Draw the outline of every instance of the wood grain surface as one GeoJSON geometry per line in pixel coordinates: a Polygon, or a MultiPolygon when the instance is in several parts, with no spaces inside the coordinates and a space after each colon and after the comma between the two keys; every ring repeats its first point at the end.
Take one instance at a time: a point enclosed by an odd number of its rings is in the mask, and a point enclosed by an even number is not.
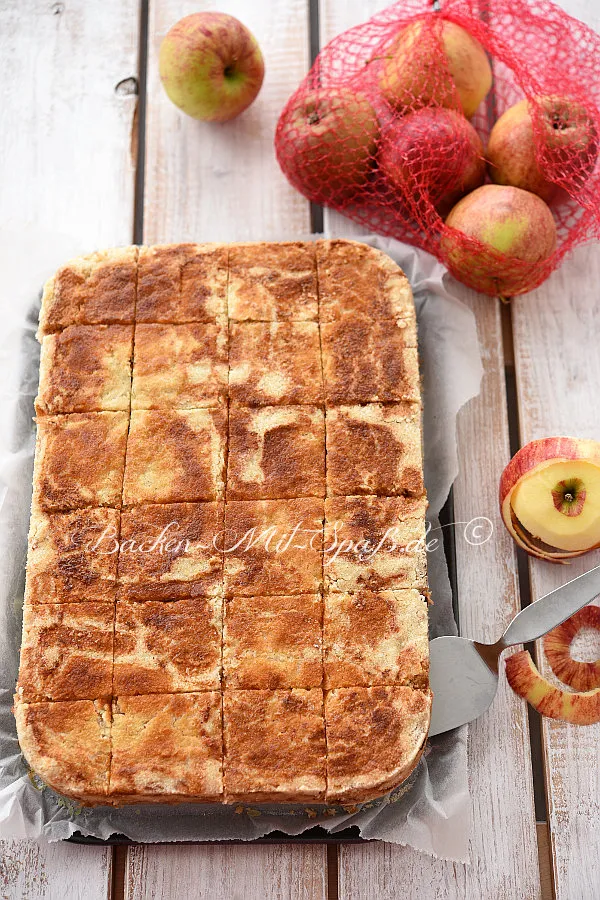
{"type": "Polygon", "coordinates": [[[273,0],[249,4],[243,0],[225,0],[219,3],[219,10],[240,18],[256,37],[265,58],[265,79],[258,98],[244,114],[229,123],[204,123],[193,120],[176,109],[167,97],[159,81],[157,56],[160,42],[173,23],[189,13],[215,7],[207,0],[162,0],[150,5],[144,241],[148,243],[185,240],[203,241],[268,240],[308,234],[310,230],[309,204],[286,181],[275,160],[273,137],[279,112],[307,70],[309,62],[308,11],[307,0],[273,0]]]}
{"type": "MultiPolygon", "coordinates": [[[[339,865],[340,899],[395,898],[400,884],[418,884],[422,898],[520,898],[528,900],[541,896],[536,841],[527,710],[502,681],[493,708],[470,727],[469,766],[473,821],[470,866],[434,860],[413,850],[380,843],[341,846],[339,865]]],[[[520,607],[514,547],[498,516],[497,485],[500,472],[510,457],[500,308],[498,302],[455,284],[459,297],[471,308],[476,318],[485,373],[480,394],[460,412],[456,430],[460,453],[460,471],[454,487],[454,510],[456,522],[468,522],[475,517],[486,516],[494,525],[492,540],[474,547],[464,539],[464,525],[456,528],[458,603],[462,634],[482,640],[495,641],[520,607]]],[[[355,0],[341,4],[333,0],[320,0],[322,43],[388,5],[384,0],[355,0]]],[[[325,211],[326,228],[337,234],[349,234],[345,219],[325,211]]],[[[360,232],[353,224],[352,235],[360,232]]]]}
{"type": "MultiPolygon", "coordinates": [[[[590,246],[579,250],[538,291],[513,302],[515,357],[518,384],[521,443],[540,437],[562,434],[600,439],[600,313],[589,289],[600,282],[600,247],[590,246]]],[[[542,729],[550,835],[557,898],[588,898],[595,900],[600,894],[600,725],[579,727],[543,718],[542,729]]],[[[600,553],[593,553],[565,566],[536,561],[530,563],[531,597],[535,599],[600,562],[600,553]]],[[[542,674],[550,673],[539,642],[537,654],[542,674]]]]}
{"type": "MultiPolygon", "coordinates": [[[[139,12],[137,0],[122,0],[105,4],[76,0],[55,3],[49,0],[5,0],[0,5],[0,82],[2,86],[0,148],[3,178],[0,193],[0,221],[18,231],[33,225],[38,233],[46,231],[75,236],[80,245],[91,248],[127,243],[132,240],[135,165],[135,121],[138,54],[139,12]]],[[[44,898],[100,900],[109,896],[111,882],[112,849],[25,842],[0,842],[0,897],[21,900],[44,898]]]]}
{"type": "MultiPolygon", "coordinates": [[[[391,844],[344,845],[340,850],[338,881],[328,883],[327,850],[321,845],[171,847],[136,847],[127,851],[122,880],[114,884],[111,849],[18,842],[0,842],[0,896],[1,900],[157,898],[335,900],[390,900],[401,897],[477,900],[547,899],[553,890],[558,900],[600,899],[600,726],[578,728],[545,720],[542,728],[549,826],[535,826],[527,711],[502,682],[493,708],[470,729],[469,760],[473,808],[472,865],[447,864],[391,844]],[[538,843],[542,862],[551,856],[554,870],[538,869],[538,843]]],[[[4,0],[0,4],[1,161],[0,221],[21,228],[28,225],[76,236],[90,248],[130,242],[133,233],[137,139],[136,110],[140,2],[136,0],[56,0],[4,0]]],[[[304,236],[310,229],[310,205],[286,183],[275,162],[272,142],[277,115],[309,65],[309,5],[307,0],[223,0],[218,7],[241,18],[256,35],[266,59],[266,79],[258,100],[241,118],[224,125],[205,125],[187,118],[170,104],[160,86],[157,69],[158,44],[172,23],[187,13],[211,7],[207,0],[150,0],[144,213],[144,241],[272,239],[304,236]]],[[[578,251],[542,288],[511,303],[521,442],[557,433],[600,437],[600,302],[600,248],[593,246],[578,251]]],[[[501,312],[498,303],[461,288],[461,297],[475,312],[485,367],[482,393],[461,414],[458,425],[460,470],[455,489],[455,518],[461,522],[482,514],[494,521],[494,539],[478,548],[457,540],[459,610],[463,634],[493,640],[520,606],[514,549],[499,522],[496,506],[496,482],[509,454],[501,312]]],[[[386,5],[386,0],[319,0],[321,43],[386,5]]],[[[534,561],[529,568],[533,599],[600,561],[597,553],[566,568],[534,561]]],[[[560,0],[564,8],[600,30],[600,8],[594,0],[560,0]]],[[[335,213],[324,214],[329,233],[359,236],[359,229],[335,213]]]]}
{"type": "Polygon", "coordinates": [[[43,844],[21,841],[6,841],[0,843],[0,899],[5,900],[106,900],[110,896],[112,861],[112,852],[110,848],[85,847],[67,844],[43,844]]]}
{"type": "MultiPolygon", "coordinates": [[[[218,9],[241,18],[256,36],[266,60],[265,82],[256,103],[240,118],[222,125],[195,122],[182,114],[167,100],[157,75],[157,54],[161,39],[173,23],[190,12],[213,7],[204,0],[166,0],[151,5],[149,29],[147,153],[144,225],[144,241],[149,243],[185,240],[208,241],[259,240],[304,235],[310,231],[310,205],[287,184],[274,159],[273,136],[279,111],[308,68],[308,9],[305,0],[281,0],[249,5],[240,0],[223,0],[218,9]]],[[[290,897],[323,900],[326,895],[326,847],[284,844],[278,847],[256,845],[245,847],[140,847],[129,850],[125,882],[127,898],[203,897],[218,900],[290,897]]]]}

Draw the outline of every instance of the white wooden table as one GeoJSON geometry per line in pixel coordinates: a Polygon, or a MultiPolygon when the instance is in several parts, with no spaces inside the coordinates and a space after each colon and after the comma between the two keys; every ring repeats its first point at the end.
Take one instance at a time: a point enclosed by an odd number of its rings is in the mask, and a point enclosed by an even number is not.
{"type": "MultiPolygon", "coordinates": [[[[320,0],[309,10],[307,0],[221,0],[218,7],[241,18],[257,36],[266,58],[267,74],[261,96],[248,113],[226,126],[210,127],[185,118],[165,99],[157,75],[157,52],[163,34],[181,16],[213,5],[203,0],[149,0],[109,0],[0,0],[0,220],[77,234],[87,247],[142,241],[269,239],[304,235],[312,229],[309,204],[286,183],[275,162],[272,141],[278,112],[309,66],[310,23],[318,12],[320,44],[386,5],[386,0],[320,0]]],[[[532,753],[526,706],[502,684],[495,704],[471,730],[469,757],[474,822],[470,866],[445,863],[390,844],[203,847],[154,846],[125,849],[9,843],[0,846],[0,897],[102,900],[110,898],[193,898],[263,900],[282,898],[365,900],[420,897],[507,900],[557,896],[561,900],[600,899],[600,727],[577,728],[545,720],[541,732],[542,751],[532,753]],[[535,824],[534,781],[548,808],[537,812],[548,824],[535,824]]],[[[460,293],[476,315],[486,370],[481,395],[462,411],[459,422],[460,472],[455,488],[456,521],[487,515],[497,526],[494,540],[477,548],[458,543],[458,595],[462,632],[481,639],[495,638],[519,606],[600,561],[589,557],[568,568],[533,562],[518,575],[514,548],[498,520],[496,492],[499,474],[518,443],[556,432],[600,438],[600,246],[579,250],[541,289],[507,306],[464,289],[460,293]]],[[[568,11],[600,30],[600,6],[596,0],[561,0],[568,11]]],[[[333,234],[360,233],[338,215],[325,212],[325,228],[333,234]]]]}

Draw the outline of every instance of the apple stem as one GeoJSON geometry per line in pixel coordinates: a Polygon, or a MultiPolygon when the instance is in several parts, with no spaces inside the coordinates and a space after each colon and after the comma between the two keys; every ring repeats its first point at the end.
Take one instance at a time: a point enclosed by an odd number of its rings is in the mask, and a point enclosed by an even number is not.
{"type": "Polygon", "coordinates": [[[564,494],[564,500],[567,502],[573,502],[574,497],[573,496],[570,492],[568,492],[564,494]]]}

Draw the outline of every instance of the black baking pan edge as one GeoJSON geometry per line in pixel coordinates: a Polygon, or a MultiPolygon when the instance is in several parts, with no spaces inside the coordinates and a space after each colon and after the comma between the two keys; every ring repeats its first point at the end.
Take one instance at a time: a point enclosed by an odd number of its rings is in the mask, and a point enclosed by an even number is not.
{"type": "MultiPolygon", "coordinates": [[[[275,830],[262,837],[249,840],[179,841],[166,842],[176,844],[203,845],[217,844],[221,845],[299,843],[323,843],[328,844],[369,842],[362,837],[357,826],[352,826],[333,833],[329,832],[321,826],[314,826],[298,835],[291,835],[275,830]]],[[[457,616],[456,602],[457,594],[455,541],[453,507],[453,493],[452,488],[439,516],[442,527],[444,550],[447,562],[453,598],[454,615],[457,616]]],[[[131,846],[149,844],[154,842],[140,842],[132,840],[124,835],[116,834],[107,839],[101,839],[76,832],[65,841],[73,843],[88,845],[111,846],[131,846]]]]}
{"type": "MultiPolygon", "coordinates": [[[[245,845],[249,844],[314,843],[336,844],[341,843],[365,843],[367,839],[361,837],[357,826],[352,826],[332,834],[320,826],[315,826],[298,835],[291,835],[276,830],[262,837],[249,840],[233,839],[229,840],[199,841],[201,840],[156,842],[162,844],[166,843],[181,845],[245,845]]],[[[117,834],[113,835],[108,839],[102,839],[91,836],[86,836],[77,832],[66,840],[72,843],[87,845],[112,846],[133,846],[150,844],[154,842],[141,842],[132,840],[123,835],[117,834]]]]}

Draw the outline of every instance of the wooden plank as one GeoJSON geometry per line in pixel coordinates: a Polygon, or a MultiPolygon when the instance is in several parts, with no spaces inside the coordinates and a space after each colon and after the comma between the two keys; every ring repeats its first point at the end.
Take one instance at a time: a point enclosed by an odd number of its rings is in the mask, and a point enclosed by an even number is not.
{"type": "Polygon", "coordinates": [[[4,900],[53,900],[57,898],[64,900],[106,900],[110,895],[112,854],[110,849],[63,844],[40,844],[30,841],[5,841],[0,844],[0,897],[4,900]]]}
{"type": "MultiPolygon", "coordinates": [[[[149,31],[149,61],[144,240],[148,243],[189,239],[200,240],[272,239],[302,236],[310,231],[309,204],[288,185],[275,162],[273,147],[274,128],[281,108],[307,70],[309,41],[306,0],[275,0],[268,4],[248,4],[240,0],[225,0],[218,9],[236,16],[253,31],[265,56],[266,76],[260,95],[251,108],[239,118],[225,125],[198,123],[181,114],[164,96],[157,74],[157,55],[161,39],[171,25],[185,14],[213,7],[205,0],[168,0],[152,4],[149,31]]],[[[126,897],[201,897],[254,900],[283,897],[322,900],[326,895],[326,851],[323,846],[285,845],[278,847],[256,845],[227,847],[153,847],[132,849],[128,855],[126,897]]]]}
{"type": "MultiPolygon", "coordinates": [[[[340,899],[396,898],[399,885],[414,884],[423,898],[537,898],[540,893],[527,714],[502,683],[492,710],[471,727],[469,745],[470,784],[473,800],[473,824],[469,866],[437,861],[409,849],[380,843],[340,848],[340,899]]],[[[476,316],[485,373],[480,396],[461,411],[458,423],[460,470],[455,486],[455,521],[466,522],[477,516],[486,516],[494,522],[494,539],[475,548],[462,540],[458,531],[457,554],[459,614],[463,633],[484,640],[495,640],[519,608],[515,551],[502,527],[497,510],[497,486],[499,474],[509,458],[509,448],[500,304],[458,286],[459,295],[476,316]]],[[[345,4],[321,0],[322,43],[388,5],[384,0],[356,0],[345,4]]],[[[333,234],[358,234],[358,229],[338,215],[325,211],[326,229],[333,234]]]]}
{"type": "Polygon", "coordinates": [[[326,847],[322,845],[298,845],[294,847],[284,844],[276,846],[259,845],[211,846],[198,846],[187,848],[182,846],[143,847],[131,848],[125,884],[125,900],[171,900],[178,897],[191,898],[198,900],[284,900],[323,900],[326,896],[326,847]]]}
{"type": "MultiPolygon", "coordinates": [[[[0,220],[16,232],[33,227],[32,240],[41,240],[46,232],[72,236],[82,248],[130,242],[132,237],[135,161],[132,144],[137,99],[130,80],[137,75],[138,0],[116,0],[95,6],[82,0],[63,2],[6,0],[0,7],[0,80],[2,84],[2,127],[0,131],[0,161],[4,175],[0,197],[0,220]]],[[[0,893],[3,898],[106,898],[110,893],[112,851],[108,849],[4,841],[0,846],[0,893]]]]}
{"type": "MultiPolygon", "coordinates": [[[[600,275],[600,248],[597,244],[578,249],[542,287],[512,303],[516,370],[518,387],[521,443],[544,436],[563,434],[600,439],[600,357],[598,353],[600,338],[597,286],[600,275]]],[[[577,727],[543,718],[542,731],[555,896],[560,900],[578,897],[599,897],[600,886],[600,726],[577,727]]],[[[569,566],[555,566],[537,561],[530,563],[531,596],[535,599],[600,562],[600,554],[594,553],[569,566]]],[[[594,0],[560,0],[559,5],[600,32],[600,10],[594,0]]],[[[542,674],[549,674],[540,643],[536,651],[542,674]]]]}
{"type": "Polygon", "coordinates": [[[0,5],[0,75],[2,86],[2,125],[0,137],[0,156],[4,175],[0,200],[0,215],[3,223],[75,236],[82,246],[96,247],[132,241],[135,160],[134,121],[137,100],[133,78],[137,75],[138,0],[114,0],[98,5],[79,0],[64,2],[7,0],[0,5]]]}
{"type": "Polygon", "coordinates": [[[170,27],[184,15],[214,7],[208,0],[165,0],[152,4],[149,34],[149,62],[145,210],[145,240],[149,243],[180,240],[212,240],[275,239],[303,235],[310,231],[309,207],[306,201],[290,187],[276,163],[273,146],[275,126],[281,109],[307,70],[309,59],[308,16],[306,0],[273,0],[269,3],[249,4],[243,0],[229,0],[219,4],[219,10],[236,16],[248,26],[258,40],[265,58],[266,75],[260,94],[252,106],[236,120],[222,124],[197,122],[184,115],[171,104],[160,85],[157,58],[160,42],[170,27]]]}
{"type": "MultiPolygon", "coordinates": [[[[562,434],[600,438],[600,396],[597,389],[600,379],[600,320],[595,292],[600,276],[600,249],[597,245],[579,249],[546,284],[533,293],[513,302],[513,316],[522,444],[539,437],[562,434]]],[[[579,727],[543,718],[542,733],[545,758],[547,800],[556,893],[559,900],[575,897],[597,897],[600,883],[600,725],[579,727]]],[[[538,561],[530,562],[531,595],[535,599],[600,562],[600,553],[594,553],[578,560],[569,566],[558,566],[538,561]]],[[[550,674],[540,646],[536,649],[542,674],[550,674]]]]}

